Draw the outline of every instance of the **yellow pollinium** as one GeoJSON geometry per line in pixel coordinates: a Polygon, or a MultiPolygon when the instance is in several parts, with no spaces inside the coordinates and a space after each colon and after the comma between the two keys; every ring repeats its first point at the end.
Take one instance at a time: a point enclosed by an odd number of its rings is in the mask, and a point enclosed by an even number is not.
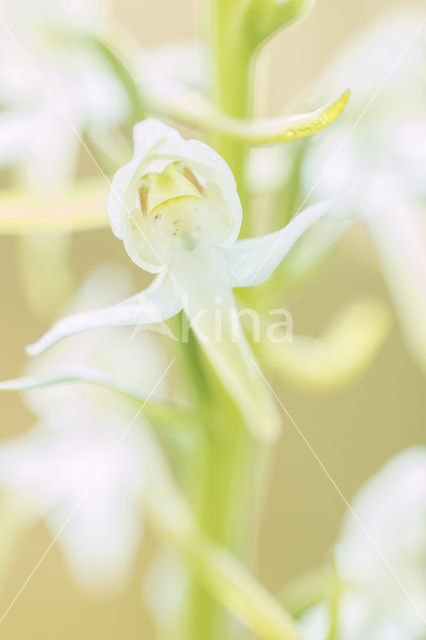
{"type": "Polygon", "coordinates": [[[155,218],[159,207],[169,202],[184,198],[191,198],[202,199],[205,194],[204,189],[192,171],[180,162],[171,163],[162,173],[149,173],[143,177],[141,186],[139,189],[139,197],[141,209],[143,215],[150,216],[155,218]]]}

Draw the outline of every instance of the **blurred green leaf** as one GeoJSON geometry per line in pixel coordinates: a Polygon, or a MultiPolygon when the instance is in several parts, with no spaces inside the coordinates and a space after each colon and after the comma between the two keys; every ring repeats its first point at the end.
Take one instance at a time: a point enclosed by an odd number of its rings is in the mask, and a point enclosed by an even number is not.
{"type": "Polygon", "coordinates": [[[116,53],[111,45],[92,35],[88,35],[87,40],[88,44],[94,48],[99,53],[123,88],[128,99],[131,111],[131,125],[143,118],[143,107],[141,95],[139,89],[125,63],[121,58],[120,54],[116,53]]]}
{"type": "Polygon", "coordinates": [[[80,180],[75,185],[60,193],[50,196],[40,196],[16,189],[3,190],[0,194],[0,234],[24,234],[54,232],[67,232],[84,231],[108,227],[107,201],[108,185],[104,179],[80,180]]]}
{"type": "Polygon", "coordinates": [[[338,315],[323,335],[318,338],[303,336],[295,336],[293,342],[285,342],[278,344],[267,341],[259,347],[271,367],[290,384],[312,392],[324,392],[334,390],[354,380],[366,370],[389,334],[391,326],[390,314],[386,306],[375,300],[363,299],[351,304],[338,315]]]}
{"type": "Polygon", "coordinates": [[[210,539],[198,526],[187,507],[178,494],[167,487],[163,487],[163,503],[157,500],[148,500],[146,504],[153,523],[162,537],[176,548],[190,564],[195,573],[211,594],[246,625],[262,638],[266,640],[303,640],[294,620],[285,609],[232,553],[210,539]],[[164,503],[174,505],[174,509],[164,509],[164,503]]]}

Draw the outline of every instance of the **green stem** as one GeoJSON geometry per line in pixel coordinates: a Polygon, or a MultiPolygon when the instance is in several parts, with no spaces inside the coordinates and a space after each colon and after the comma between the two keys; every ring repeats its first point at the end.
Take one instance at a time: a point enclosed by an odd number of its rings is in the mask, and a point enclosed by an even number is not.
{"type": "MultiPolygon", "coordinates": [[[[202,455],[203,465],[201,474],[199,464],[193,482],[197,483],[198,491],[193,505],[199,525],[211,541],[233,552],[237,556],[247,555],[249,544],[247,533],[253,529],[248,518],[252,489],[251,471],[253,466],[255,448],[246,426],[237,410],[209,364],[199,350],[199,363],[210,379],[210,388],[213,394],[209,402],[200,397],[200,405],[204,400],[206,441],[202,455]]],[[[241,5],[240,0],[210,0],[207,26],[212,60],[211,97],[213,104],[225,114],[246,119],[252,116],[252,61],[253,51],[245,36],[243,24],[238,24],[238,11],[241,5]]],[[[212,593],[211,585],[205,575],[214,577],[219,571],[220,558],[203,545],[197,550],[194,544],[193,552],[197,555],[190,578],[184,634],[185,640],[225,640],[230,637],[229,617],[212,593]]],[[[244,212],[243,234],[248,231],[249,205],[245,177],[249,147],[225,132],[216,132],[211,139],[212,144],[230,165],[235,177],[244,212]]]]}
{"type": "MultiPolygon", "coordinates": [[[[192,389],[198,396],[198,409],[203,427],[204,439],[200,438],[198,442],[197,455],[186,475],[186,493],[190,500],[200,526],[214,542],[236,552],[241,550],[247,503],[246,495],[248,462],[251,456],[251,447],[246,428],[238,412],[224,390],[191,331],[188,344],[184,344],[185,360],[190,359],[192,366],[186,366],[192,389]],[[204,381],[200,389],[200,380],[204,381]]],[[[208,588],[196,569],[190,567],[187,609],[184,619],[181,637],[187,640],[214,640],[226,638],[229,619],[224,607],[217,600],[208,588]]]]}
{"type": "MultiPolygon", "coordinates": [[[[246,520],[245,516],[247,499],[246,492],[249,484],[246,480],[247,461],[250,457],[250,449],[247,445],[246,428],[239,422],[232,424],[226,418],[226,411],[221,416],[216,418],[216,424],[212,426],[219,435],[211,433],[211,437],[207,442],[204,459],[205,464],[197,513],[202,530],[207,532],[212,540],[239,555],[245,544],[242,528],[246,520]],[[225,434],[226,429],[229,433],[225,434]]],[[[229,619],[224,609],[204,586],[197,572],[193,572],[189,595],[190,613],[186,638],[209,640],[226,639],[229,633],[229,619]]]]}
{"type": "MultiPolygon", "coordinates": [[[[187,561],[199,582],[214,599],[219,601],[252,631],[266,640],[302,640],[298,628],[289,614],[264,588],[235,556],[205,533],[193,516],[192,512],[176,490],[172,481],[161,465],[154,470],[156,477],[156,492],[147,492],[145,499],[145,509],[152,523],[162,538],[176,549],[187,561]]],[[[199,640],[212,637],[214,633],[219,632],[214,637],[221,640],[227,636],[220,633],[216,620],[212,617],[213,628],[207,627],[200,630],[199,640]]],[[[203,610],[197,610],[198,617],[202,616],[203,610]]],[[[185,635],[185,640],[191,636],[185,635]]]]}
{"type": "MultiPolygon", "coordinates": [[[[239,24],[237,15],[239,2],[234,0],[211,0],[210,4],[209,25],[209,35],[212,63],[211,94],[212,102],[224,113],[241,118],[252,118],[252,91],[253,71],[252,66],[253,50],[245,35],[244,25],[239,24]]],[[[248,216],[248,197],[245,178],[247,158],[249,149],[247,145],[237,142],[230,136],[218,133],[212,140],[213,145],[229,164],[234,174],[245,213],[242,230],[242,234],[246,232],[248,216]]]]}
{"type": "MultiPolygon", "coordinates": [[[[192,479],[198,486],[197,496],[193,505],[199,524],[213,542],[233,551],[238,556],[243,554],[248,545],[244,539],[249,528],[247,521],[248,504],[251,488],[249,476],[254,450],[248,431],[239,414],[203,355],[199,352],[202,368],[210,379],[213,396],[206,405],[206,397],[200,399],[200,403],[204,401],[206,440],[202,455],[203,465],[201,476],[197,465],[198,475],[192,479]]],[[[224,113],[241,118],[249,118],[251,114],[251,86],[252,82],[251,53],[244,38],[244,30],[236,25],[235,18],[240,0],[211,0],[208,21],[208,29],[212,61],[211,95],[213,104],[224,113]]],[[[188,606],[184,629],[185,640],[225,640],[230,637],[229,619],[223,606],[219,604],[197,569],[192,569],[188,594],[188,606]]],[[[211,141],[213,145],[229,164],[235,176],[246,219],[248,215],[248,195],[245,182],[245,175],[248,147],[225,133],[216,133],[211,141]]],[[[199,567],[206,559],[201,556],[195,566],[199,567]]]]}
{"type": "Polygon", "coordinates": [[[275,197],[274,223],[275,228],[280,228],[289,223],[294,216],[299,212],[303,202],[301,173],[303,164],[309,145],[309,140],[303,139],[294,143],[292,151],[291,166],[289,173],[281,188],[275,197]]]}

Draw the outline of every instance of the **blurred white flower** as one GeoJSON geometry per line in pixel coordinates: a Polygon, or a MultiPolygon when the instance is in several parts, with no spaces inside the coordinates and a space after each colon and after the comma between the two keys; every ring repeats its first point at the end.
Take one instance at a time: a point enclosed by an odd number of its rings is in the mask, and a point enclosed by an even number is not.
{"type": "Polygon", "coordinates": [[[73,176],[79,144],[78,136],[90,127],[103,128],[123,120],[128,110],[127,99],[122,88],[101,56],[91,44],[90,37],[104,20],[106,13],[104,4],[93,0],[73,2],[42,0],[35,2],[16,0],[16,2],[2,2],[0,54],[0,129],[0,167],[17,166],[22,168],[26,186],[35,189],[64,186],[73,176]]]}
{"type": "MultiPolygon", "coordinates": [[[[153,446],[148,427],[141,415],[130,429],[137,407],[119,395],[92,385],[63,384],[53,387],[24,392],[24,400],[38,418],[37,424],[22,436],[0,443],[0,488],[16,499],[28,524],[43,517],[64,553],[69,566],[76,579],[86,586],[98,588],[119,588],[128,575],[142,532],[142,501],[147,482],[152,482],[149,470],[153,446]]],[[[131,340],[131,331],[122,329],[113,336],[102,331],[90,336],[84,334],[59,345],[31,366],[29,373],[35,376],[76,365],[95,366],[150,391],[166,369],[165,357],[153,335],[146,332],[131,340]]],[[[74,308],[86,308],[92,304],[109,302],[115,295],[126,293],[131,286],[126,273],[116,267],[106,266],[95,271],[82,288],[73,304],[74,308]]]]}
{"type": "Polygon", "coordinates": [[[150,272],[161,272],[145,291],[113,307],[76,315],[61,320],[36,344],[28,349],[32,355],[38,354],[64,337],[89,329],[160,322],[174,316],[183,308],[200,342],[252,427],[260,436],[269,439],[277,434],[279,423],[276,408],[254,362],[253,357],[241,329],[231,288],[259,284],[269,276],[296,242],[311,225],[331,208],[330,202],[321,203],[305,210],[284,229],[266,236],[236,242],[241,223],[242,212],[234,178],[227,164],[213,149],[196,140],[183,140],[177,131],[157,120],[149,119],[137,124],[134,131],[135,147],[133,160],[117,172],[113,180],[109,203],[110,220],[113,232],[122,239],[129,255],[136,264],[150,272]],[[221,317],[220,328],[217,321],[218,313],[221,317]]]}
{"type": "Polygon", "coordinates": [[[173,98],[187,93],[200,92],[205,75],[203,71],[206,67],[204,46],[198,42],[190,40],[179,40],[155,46],[142,50],[137,57],[135,65],[135,80],[141,85],[143,90],[152,91],[164,97],[173,98]]]}
{"type": "Polygon", "coordinates": [[[117,446],[121,435],[130,420],[128,413],[98,412],[88,409],[82,404],[78,422],[67,422],[67,411],[57,415],[52,424],[47,419],[33,427],[28,433],[2,445],[0,449],[0,481],[2,489],[19,498],[24,512],[23,517],[44,518],[54,536],[58,536],[58,543],[64,552],[69,566],[75,578],[87,586],[100,587],[120,587],[128,572],[140,539],[141,527],[141,503],[144,484],[144,443],[139,430],[134,430],[117,446]]]}
{"type": "MultiPolygon", "coordinates": [[[[426,584],[424,579],[426,568],[425,548],[426,532],[426,449],[418,447],[405,451],[394,458],[362,487],[352,502],[352,507],[368,534],[351,513],[347,513],[336,547],[336,564],[338,574],[343,586],[338,615],[337,640],[360,640],[365,638],[377,640],[418,640],[426,635],[426,584]]],[[[330,619],[326,604],[320,604],[305,614],[302,621],[306,636],[310,640],[327,640],[330,619]]]]}
{"type": "Polygon", "coordinates": [[[312,188],[323,197],[346,195],[347,205],[368,228],[375,243],[385,276],[409,346],[414,356],[426,368],[426,225],[424,211],[426,200],[426,124],[425,115],[426,97],[425,88],[426,74],[425,59],[426,43],[423,14],[414,8],[405,7],[391,13],[386,19],[372,26],[337,58],[321,82],[327,92],[345,81],[351,88],[352,96],[344,113],[332,127],[313,140],[305,159],[303,174],[306,193],[312,188]]]}

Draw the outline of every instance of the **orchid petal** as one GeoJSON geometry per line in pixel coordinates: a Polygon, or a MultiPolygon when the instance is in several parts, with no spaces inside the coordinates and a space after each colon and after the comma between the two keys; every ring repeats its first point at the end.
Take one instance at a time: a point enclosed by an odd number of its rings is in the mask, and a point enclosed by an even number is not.
{"type": "MultiPolygon", "coordinates": [[[[114,177],[109,203],[110,221],[114,233],[117,237],[122,238],[122,230],[120,222],[123,213],[127,213],[126,204],[130,209],[134,209],[133,197],[128,201],[122,197],[131,187],[138,169],[143,173],[143,167],[150,161],[149,154],[154,158],[160,158],[171,161],[180,160],[188,162],[202,168],[204,174],[208,173],[211,180],[219,184],[226,191],[226,195],[231,201],[236,213],[236,222],[241,222],[241,207],[236,190],[235,180],[230,169],[221,156],[208,146],[198,140],[184,140],[175,129],[154,118],[148,118],[134,126],[134,155],[132,161],[120,169],[114,177]]],[[[135,178],[140,179],[139,173],[135,178]]]]}
{"type": "Polygon", "coordinates": [[[176,257],[171,267],[172,272],[182,297],[185,312],[201,346],[246,419],[255,436],[264,441],[271,441],[279,434],[280,418],[274,401],[255,363],[255,359],[242,331],[227,274],[226,263],[218,249],[199,247],[193,251],[184,253],[176,257]]]}
{"type": "Polygon", "coordinates": [[[141,167],[146,161],[146,155],[168,135],[179,135],[159,120],[149,119],[143,121],[134,127],[134,156],[130,162],[118,170],[114,177],[108,203],[108,209],[112,231],[121,240],[123,236],[121,217],[134,209],[134,199],[127,196],[128,191],[132,186],[135,180],[135,175],[141,167]]]}
{"type": "Polygon", "coordinates": [[[172,280],[167,271],[156,278],[148,288],[136,295],[111,307],[79,313],[61,319],[36,343],[27,347],[27,354],[36,356],[64,338],[88,330],[103,328],[149,324],[164,321],[176,315],[182,309],[182,304],[172,280]]]}
{"type": "Polygon", "coordinates": [[[310,227],[316,221],[328,212],[335,204],[337,200],[328,200],[311,206],[300,213],[287,225],[279,231],[260,237],[240,240],[231,247],[222,249],[226,261],[232,287],[242,287],[258,285],[269,277],[299,239],[310,227]]]}

